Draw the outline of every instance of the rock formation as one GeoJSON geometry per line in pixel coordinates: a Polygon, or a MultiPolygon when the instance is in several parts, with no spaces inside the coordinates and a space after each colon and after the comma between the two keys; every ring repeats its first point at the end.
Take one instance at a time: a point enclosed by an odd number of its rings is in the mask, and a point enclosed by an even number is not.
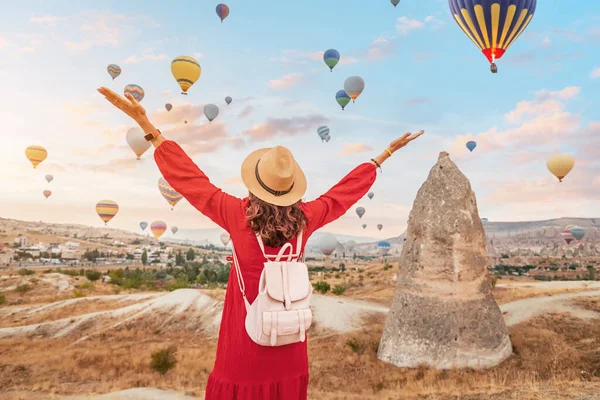
{"type": "Polygon", "coordinates": [[[386,321],[378,352],[378,359],[402,367],[414,367],[425,365],[440,369],[467,367],[480,368],[491,367],[501,362],[512,353],[512,347],[502,315],[492,295],[487,266],[484,229],[478,213],[475,196],[468,180],[450,159],[448,153],[442,152],[427,179],[418,192],[408,221],[407,240],[402,251],[398,274],[398,281],[392,305],[386,321]]]}

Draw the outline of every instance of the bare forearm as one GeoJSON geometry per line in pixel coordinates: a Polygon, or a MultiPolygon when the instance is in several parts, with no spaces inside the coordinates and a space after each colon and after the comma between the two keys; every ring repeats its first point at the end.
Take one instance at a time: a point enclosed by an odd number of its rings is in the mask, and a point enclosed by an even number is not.
{"type": "MultiPolygon", "coordinates": [[[[146,116],[143,117],[136,121],[145,134],[156,131],[156,127],[152,124],[146,116]]],[[[155,148],[157,148],[160,144],[166,140],[163,136],[162,134],[155,138],[150,141],[155,148]]]]}
{"type": "Polygon", "coordinates": [[[376,165],[379,164],[379,165],[384,164],[382,163],[390,157],[390,156],[388,152],[384,150],[383,152],[374,158],[373,159],[377,163],[373,163],[373,161],[370,162],[374,164],[376,165]]]}

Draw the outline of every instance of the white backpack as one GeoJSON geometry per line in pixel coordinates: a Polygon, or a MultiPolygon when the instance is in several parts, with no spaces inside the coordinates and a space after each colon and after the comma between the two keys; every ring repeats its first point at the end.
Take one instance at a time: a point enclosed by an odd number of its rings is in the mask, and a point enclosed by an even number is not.
{"type": "Polygon", "coordinates": [[[303,255],[301,261],[302,231],[298,236],[296,248],[299,254],[293,254],[292,244],[287,243],[282,247],[277,255],[266,255],[262,239],[257,235],[258,242],[263,254],[267,260],[264,264],[264,268],[260,276],[258,294],[254,302],[250,304],[246,298],[245,286],[234,247],[232,243],[234,261],[239,287],[243,296],[247,313],[245,321],[245,327],[248,334],[255,343],[264,346],[279,346],[306,341],[306,332],[312,324],[312,313],[310,309],[310,301],[313,290],[303,255]],[[284,256],[285,251],[290,248],[290,254],[284,256]],[[281,261],[281,257],[287,257],[287,261],[281,261]],[[275,258],[274,262],[268,259],[275,258]]]}

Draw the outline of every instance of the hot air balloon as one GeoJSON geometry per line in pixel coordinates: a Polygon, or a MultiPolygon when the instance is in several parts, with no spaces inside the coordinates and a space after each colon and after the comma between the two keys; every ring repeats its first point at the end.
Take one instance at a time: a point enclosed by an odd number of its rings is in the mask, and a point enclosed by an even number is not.
{"type": "Polygon", "coordinates": [[[365,82],[361,77],[357,76],[353,76],[346,79],[344,85],[344,90],[353,101],[354,102],[363,91],[365,86],[365,82]]]}
{"type": "Polygon", "coordinates": [[[53,175],[48,174],[48,175],[45,176],[45,178],[49,184],[54,179],[53,175]]]}
{"type": "Polygon", "coordinates": [[[364,224],[362,225],[363,229],[366,229],[367,226],[368,225],[364,224]]]}
{"type": "Polygon", "coordinates": [[[361,217],[362,219],[362,217],[365,213],[365,208],[363,207],[357,207],[356,210],[356,212],[360,219],[361,217]]]}
{"type": "Polygon", "coordinates": [[[486,222],[488,222],[488,218],[481,218],[481,221],[485,223],[486,222]]]}
{"type": "Polygon", "coordinates": [[[135,127],[128,130],[126,134],[126,141],[137,157],[137,160],[140,160],[140,157],[151,147],[151,143],[145,139],[143,130],[139,127],[135,127]]]}
{"type": "Polygon", "coordinates": [[[124,89],[124,93],[126,94],[128,93],[134,97],[134,98],[137,102],[141,102],[143,99],[145,95],[144,89],[135,84],[128,84],[124,89]]]}
{"type": "Polygon", "coordinates": [[[573,157],[567,154],[559,154],[551,157],[547,162],[547,167],[552,174],[556,176],[559,180],[560,183],[562,180],[572,169],[574,165],[574,161],[573,157]]]}
{"type": "Polygon", "coordinates": [[[151,230],[154,235],[156,239],[159,239],[165,231],[166,231],[167,227],[166,223],[162,221],[155,221],[151,223],[151,230]]]}
{"type": "Polygon", "coordinates": [[[44,195],[46,199],[50,197],[52,193],[50,190],[44,190],[43,192],[43,196],[44,195]]]}
{"type": "Polygon", "coordinates": [[[139,225],[143,232],[146,228],[147,228],[148,224],[147,222],[140,222],[140,224],[139,225]]]}
{"type": "Polygon", "coordinates": [[[326,51],[325,50],[323,57],[324,61],[329,68],[332,73],[333,68],[337,65],[340,59],[340,55],[338,51],[334,49],[330,49],[326,51]]]}
{"type": "Polygon", "coordinates": [[[120,75],[122,71],[120,67],[118,65],[114,64],[109,64],[107,68],[107,70],[109,74],[112,78],[113,80],[120,75]]]}
{"type": "Polygon", "coordinates": [[[572,234],[571,230],[567,228],[562,231],[561,230],[561,235],[567,244],[569,244],[574,240],[574,236],[572,234]]]}
{"type": "Polygon", "coordinates": [[[391,4],[395,7],[400,3],[400,0],[390,0],[391,4]]]}
{"type": "Polygon", "coordinates": [[[322,141],[326,141],[325,140],[329,134],[330,131],[328,127],[326,126],[322,126],[317,129],[317,132],[322,141]]]}
{"type": "Polygon", "coordinates": [[[218,16],[221,20],[221,23],[229,14],[229,8],[227,5],[223,4],[220,4],[216,6],[216,12],[218,16]]]}
{"type": "Polygon", "coordinates": [[[199,63],[194,58],[187,56],[178,56],[171,62],[171,70],[174,77],[176,79],[182,90],[182,95],[187,95],[187,92],[193,84],[197,81],[201,74],[201,68],[199,63]]]}
{"type": "Polygon", "coordinates": [[[571,233],[575,239],[577,239],[579,242],[585,235],[585,229],[581,227],[577,226],[571,228],[571,233]]]}
{"type": "Polygon", "coordinates": [[[165,179],[161,176],[158,182],[158,186],[159,190],[162,195],[172,207],[172,211],[175,205],[184,197],[173,189],[165,179]]]}
{"type": "Polygon", "coordinates": [[[231,239],[229,234],[227,232],[223,232],[220,236],[220,239],[223,245],[226,246],[228,245],[231,239]]]}
{"type": "Polygon", "coordinates": [[[369,192],[367,195],[369,199],[372,199],[374,197],[374,193],[373,192],[369,192]]]}
{"type": "Polygon", "coordinates": [[[29,146],[25,151],[26,156],[32,164],[34,168],[47,158],[47,150],[40,146],[29,146]]]}
{"type": "Polygon", "coordinates": [[[174,226],[171,228],[172,233],[175,235],[177,233],[178,229],[178,227],[174,226]]]}
{"type": "Polygon", "coordinates": [[[339,90],[336,94],[336,101],[342,108],[343,111],[347,105],[350,101],[351,100],[349,95],[347,94],[345,90],[339,90]]]}
{"type": "Polygon", "coordinates": [[[391,247],[389,242],[385,241],[382,241],[378,243],[378,245],[379,253],[382,255],[386,255],[390,250],[391,247]]]}
{"type": "Polygon", "coordinates": [[[466,143],[466,147],[472,152],[476,147],[477,145],[475,141],[470,141],[466,143]]]}
{"type": "Polygon", "coordinates": [[[204,113],[208,120],[211,122],[217,117],[219,113],[219,109],[216,105],[212,104],[208,104],[204,106],[204,113]]]}
{"type": "Polygon", "coordinates": [[[168,103],[167,104],[166,102],[165,107],[168,112],[173,108],[172,104],[168,103]]]}
{"type": "Polygon", "coordinates": [[[460,28],[483,53],[490,63],[490,68],[493,73],[497,73],[496,59],[500,59],[506,51],[512,45],[525,29],[533,17],[536,7],[537,0],[449,0],[450,11],[460,28]]]}
{"type": "Polygon", "coordinates": [[[383,227],[383,225],[382,224],[378,224],[377,227],[378,230],[381,231],[383,227]]]}
{"type": "Polygon", "coordinates": [[[233,99],[229,96],[228,95],[225,99],[226,104],[229,105],[231,104],[232,100],[233,99]]]}
{"type": "Polygon", "coordinates": [[[185,119],[184,124],[187,124],[189,122],[186,120],[185,119]]]}
{"type": "Polygon", "coordinates": [[[327,258],[331,255],[338,246],[338,242],[335,236],[329,233],[325,233],[319,241],[318,246],[320,250],[325,256],[327,258]]]}
{"type": "Polygon", "coordinates": [[[109,200],[103,200],[98,202],[96,206],[96,210],[101,219],[105,222],[105,225],[118,213],[119,207],[115,201],[109,200]]]}

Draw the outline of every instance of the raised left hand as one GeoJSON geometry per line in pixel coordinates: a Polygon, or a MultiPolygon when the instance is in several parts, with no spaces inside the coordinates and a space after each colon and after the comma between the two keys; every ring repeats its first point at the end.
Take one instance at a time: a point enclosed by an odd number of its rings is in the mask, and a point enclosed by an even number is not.
{"type": "Polygon", "coordinates": [[[146,119],[146,110],[137,102],[133,96],[129,93],[125,94],[125,98],[119,95],[113,91],[104,87],[102,87],[97,90],[111,103],[126,114],[139,123],[145,119],[146,119]]]}

